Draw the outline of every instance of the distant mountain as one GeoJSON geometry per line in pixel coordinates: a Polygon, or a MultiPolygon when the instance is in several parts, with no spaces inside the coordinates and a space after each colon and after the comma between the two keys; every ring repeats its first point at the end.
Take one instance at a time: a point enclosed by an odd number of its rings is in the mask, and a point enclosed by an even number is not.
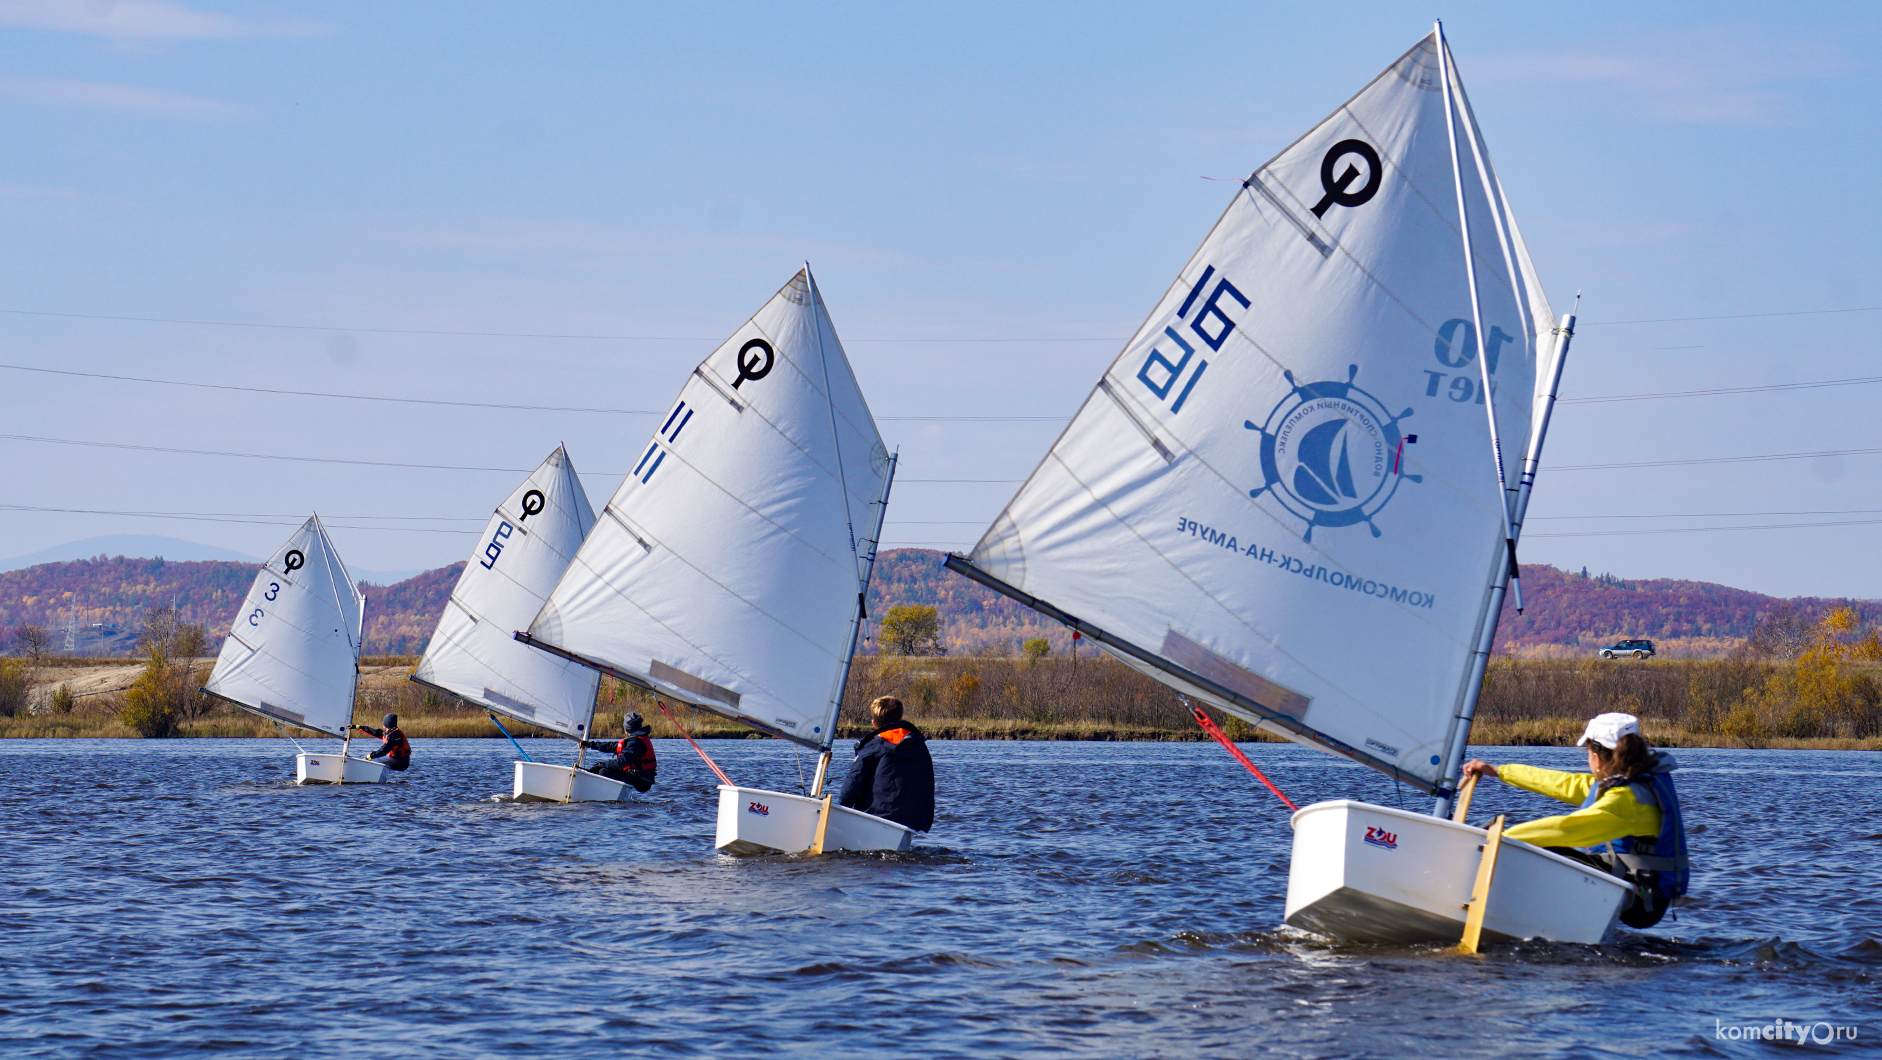
{"type": "MultiPolygon", "coordinates": [[[[0,561],[0,572],[22,569],[47,563],[104,557],[161,558],[171,562],[218,561],[259,564],[260,558],[224,548],[165,536],[119,534],[88,538],[0,561]]],[[[389,584],[413,577],[422,572],[415,570],[384,571],[349,568],[355,577],[378,584],[389,584]]]]}
{"type": "MultiPolygon", "coordinates": [[[[1717,655],[1734,648],[1780,600],[1765,595],[1709,583],[1665,579],[1623,580],[1604,575],[1590,577],[1541,565],[1525,565],[1523,580],[1527,608],[1520,616],[1507,604],[1498,629],[1497,651],[1527,655],[1573,655],[1588,652],[1615,637],[1650,637],[1669,655],[1717,655]]],[[[75,624],[78,654],[129,654],[142,618],[151,607],[177,605],[188,620],[204,624],[218,646],[253,579],[255,563],[111,557],[48,563],[0,573],[0,626],[10,647],[11,629],[24,622],[59,630],[75,624]]],[[[1016,651],[1020,640],[1043,635],[1061,652],[1070,641],[1066,628],[941,567],[942,552],[924,549],[895,549],[882,552],[868,601],[872,629],[890,607],[906,604],[935,606],[943,621],[945,641],[952,653],[1016,651]]],[[[363,584],[368,599],[365,647],[367,654],[415,654],[422,651],[465,564],[457,563],[387,585],[363,584]]],[[[1845,601],[1800,598],[1790,603],[1814,615],[1845,601]]]]}
{"type": "Polygon", "coordinates": [[[259,558],[223,548],[165,536],[118,534],[90,538],[61,545],[0,561],[0,573],[44,564],[103,556],[156,557],[179,562],[220,560],[259,564],[259,558]]]}
{"type": "Polygon", "coordinates": [[[368,599],[364,642],[368,654],[417,655],[423,651],[456,584],[467,564],[459,562],[387,586],[361,585],[368,599]]]}

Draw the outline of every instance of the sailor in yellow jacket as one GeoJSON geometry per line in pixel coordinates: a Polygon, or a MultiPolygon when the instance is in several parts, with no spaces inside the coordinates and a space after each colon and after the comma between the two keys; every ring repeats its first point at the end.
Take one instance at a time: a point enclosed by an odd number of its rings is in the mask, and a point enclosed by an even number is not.
{"type": "Polygon", "coordinates": [[[1666,753],[1652,751],[1639,732],[1638,720],[1629,714],[1609,713],[1592,718],[1578,744],[1586,748],[1589,772],[1578,774],[1513,763],[1497,766],[1476,759],[1465,764],[1464,774],[1490,777],[1577,807],[1570,813],[1525,822],[1506,829],[1503,835],[1599,866],[1636,883],[1638,895],[1621,917],[1629,926],[1648,927],[1659,920],[1671,900],[1685,893],[1688,877],[1687,857],[1679,806],[1670,775],[1676,764],[1666,753]]]}

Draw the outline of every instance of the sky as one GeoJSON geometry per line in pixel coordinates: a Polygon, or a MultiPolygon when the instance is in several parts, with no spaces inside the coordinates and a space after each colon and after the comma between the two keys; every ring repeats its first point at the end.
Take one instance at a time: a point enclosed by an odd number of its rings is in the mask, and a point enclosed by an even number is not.
{"type": "Polygon", "coordinates": [[[312,510],[354,568],[411,572],[463,559],[492,507],[561,442],[600,507],[692,368],[808,260],[889,444],[903,454],[886,545],[970,546],[1203,238],[1235,190],[1237,181],[1331,112],[1442,18],[1503,185],[1557,313],[1583,301],[1526,534],[1523,559],[1633,578],[1687,577],[1778,594],[1882,598],[1882,444],[1874,440],[1880,382],[1795,385],[1875,377],[1882,310],[1876,200],[1882,9],[1862,4],[1408,3],[820,4],[172,3],[161,0],[0,0],[0,558],[103,534],[162,534],[265,556],[312,510]],[[1750,392],[1620,401],[1593,398],[1772,386],[1750,392]],[[268,393],[283,390],[470,403],[453,405],[268,393]]]}

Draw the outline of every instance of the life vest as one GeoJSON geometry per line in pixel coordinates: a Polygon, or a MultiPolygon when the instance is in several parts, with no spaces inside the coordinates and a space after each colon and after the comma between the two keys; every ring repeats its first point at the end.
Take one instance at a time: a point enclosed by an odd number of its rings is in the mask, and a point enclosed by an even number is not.
{"type": "Polygon", "coordinates": [[[400,729],[395,728],[383,731],[382,744],[388,748],[387,757],[399,761],[409,761],[411,754],[410,744],[400,729]]]}
{"type": "MultiPolygon", "coordinates": [[[[1627,782],[1640,804],[1657,806],[1662,814],[1659,835],[1621,838],[1587,850],[1602,859],[1619,874],[1628,877],[1641,886],[1654,889],[1668,902],[1688,893],[1690,881],[1689,857],[1679,800],[1670,771],[1661,771],[1656,761],[1655,771],[1638,774],[1627,782]]],[[[1582,804],[1582,809],[1591,806],[1604,792],[1598,784],[1582,804]]]]}
{"type": "Polygon", "coordinates": [[[880,732],[875,734],[893,746],[898,745],[912,734],[910,729],[898,726],[898,727],[880,732]]]}
{"type": "Polygon", "coordinates": [[[624,759],[628,753],[628,743],[638,739],[642,750],[638,757],[625,763],[621,768],[633,770],[649,775],[655,774],[657,767],[656,755],[650,737],[626,737],[617,743],[615,750],[617,759],[624,759]]]}

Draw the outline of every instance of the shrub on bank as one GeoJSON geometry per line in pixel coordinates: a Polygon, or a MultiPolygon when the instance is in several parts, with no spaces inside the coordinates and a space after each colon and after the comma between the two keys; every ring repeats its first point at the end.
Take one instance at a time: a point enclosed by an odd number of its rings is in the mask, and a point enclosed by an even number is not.
{"type": "Polygon", "coordinates": [[[31,675],[28,667],[22,660],[13,658],[0,658],[0,717],[14,717],[25,713],[31,684],[31,675]]]}

